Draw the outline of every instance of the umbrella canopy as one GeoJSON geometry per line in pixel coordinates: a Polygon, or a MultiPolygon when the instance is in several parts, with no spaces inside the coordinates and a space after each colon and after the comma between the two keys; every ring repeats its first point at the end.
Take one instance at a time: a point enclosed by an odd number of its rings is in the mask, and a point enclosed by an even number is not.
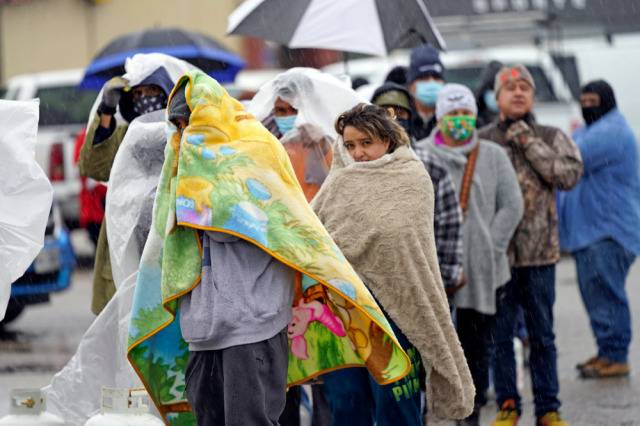
{"type": "Polygon", "coordinates": [[[100,89],[107,80],[114,76],[121,75],[125,72],[124,65],[127,58],[139,53],[161,53],[183,59],[201,69],[222,83],[233,81],[236,75],[244,66],[244,62],[241,58],[227,50],[211,38],[203,34],[175,28],[157,28],[128,34],[117,38],[100,51],[85,70],[85,74],[80,86],[86,88],[93,88],[100,89]]]}
{"type": "Polygon", "coordinates": [[[228,34],[252,36],[277,42],[291,48],[320,48],[384,56],[396,48],[409,48],[428,42],[440,49],[445,49],[445,43],[434,24],[428,11],[424,0],[295,0],[247,0],[228,17],[228,34]]]}

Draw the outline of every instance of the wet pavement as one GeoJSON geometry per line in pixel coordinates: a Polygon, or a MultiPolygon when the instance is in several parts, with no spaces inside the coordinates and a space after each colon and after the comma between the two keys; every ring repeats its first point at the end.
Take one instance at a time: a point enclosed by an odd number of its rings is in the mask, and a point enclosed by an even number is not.
{"type": "MultiPolygon", "coordinates": [[[[595,348],[585,312],[578,292],[573,261],[565,258],[557,268],[557,301],[555,307],[559,373],[561,384],[562,414],[574,425],[597,426],[623,426],[640,425],[640,340],[636,339],[632,345],[630,359],[633,367],[631,378],[583,381],[577,377],[574,365],[595,353],[595,348]]],[[[39,387],[47,384],[55,372],[59,370],[73,354],[80,339],[94,317],[89,308],[91,295],[91,270],[83,269],[75,272],[71,289],[53,296],[50,303],[31,306],[14,322],[7,327],[10,334],[5,333],[0,341],[0,418],[8,412],[8,396],[10,388],[39,387]]],[[[640,261],[633,268],[627,286],[633,315],[640,307],[640,261]]],[[[534,426],[532,399],[527,380],[524,396],[524,411],[520,426],[534,426]]],[[[482,412],[482,425],[489,425],[495,413],[495,406],[492,402],[482,412]]],[[[640,314],[634,316],[634,331],[640,330],[640,314]]],[[[431,422],[430,424],[444,425],[448,422],[431,422]]]]}

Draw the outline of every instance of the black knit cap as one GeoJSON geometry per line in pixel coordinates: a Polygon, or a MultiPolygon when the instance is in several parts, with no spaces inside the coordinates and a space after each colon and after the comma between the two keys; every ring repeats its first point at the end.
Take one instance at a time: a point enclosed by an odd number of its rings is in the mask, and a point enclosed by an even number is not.
{"type": "Polygon", "coordinates": [[[600,105],[593,107],[583,107],[582,109],[583,117],[588,125],[598,120],[615,108],[616,108],[617,104],[614,92],[611,86],[605,80],[595,80],[584,85],[581,90],[581,94],[590,93],[594,93],[599,95],[600,99],[600,105]]]}
{"type": "Polygon", "coordinates": [[[584,85],[581,90],[581,93],[595,93],[599,95],[601,100],[600,105],[605,113],[609,111],[614,108],[616,108],[617,104],[614,92],[611,86],[604,80],[595,80],[584,85]]]}
{"type": "Polygon", "coordinates": [[[392,82],[403,86],[407,84],[408,67],[399,65],[400,66],[396,66],[390,70],[385,79],[385,82],[392,82]]]}

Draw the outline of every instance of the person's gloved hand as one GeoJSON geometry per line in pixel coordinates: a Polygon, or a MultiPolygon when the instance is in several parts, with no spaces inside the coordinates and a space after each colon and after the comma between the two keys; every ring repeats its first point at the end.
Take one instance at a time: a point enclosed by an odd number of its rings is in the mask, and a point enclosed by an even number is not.
{"type": "Polygon", "coordinates": [[[128,86],[128,80],[119,76],[111,79],[104,85],[101,103],[99,110],[100,112],[112,115],[115,114],[116,108],[123,92],[128,86]]]}
{"type": "Polygon", "coordinates": [[[529,125],[523,120],[520,120],[510,125],[506,133],[506,139],[523,145],[528,142],[529,137],[533,136],[533,131],[529,125]]]}

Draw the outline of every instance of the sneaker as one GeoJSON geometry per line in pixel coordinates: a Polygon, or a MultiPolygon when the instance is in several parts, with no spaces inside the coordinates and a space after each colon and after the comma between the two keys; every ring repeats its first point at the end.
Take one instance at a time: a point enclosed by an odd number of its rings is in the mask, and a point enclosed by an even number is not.
{"type": "Polygon", "coordinates": [[[581,370],[581,378],[608,378],[629,376],[630,372],[630,368],[628,363],[621,363],[611,362],[605,359],[601,359],[600,361],[592,365],[581,370]]]}
{"type": "Polygon", "coordinates": [[[559,413],[554,411],[555,412],[548,412],[543,416],[537,418],[536,426],[569,426],[569,423],[565,421],[560,417],[559,413]]]}
{"type": "Polygon", "coordinates": [[[491,426],[513,426],[517,425],[519,418],[519,414],[516,408],[516,404],[515,400],[511,399],[503,402],[501,408],[491,426]]]}
{"type": "Polygon", "coordinates": [[[576,364],[575,368],[579,371],[581,371],[596,364],[602,359],[596,355],[583,362],[576,364]]]}

